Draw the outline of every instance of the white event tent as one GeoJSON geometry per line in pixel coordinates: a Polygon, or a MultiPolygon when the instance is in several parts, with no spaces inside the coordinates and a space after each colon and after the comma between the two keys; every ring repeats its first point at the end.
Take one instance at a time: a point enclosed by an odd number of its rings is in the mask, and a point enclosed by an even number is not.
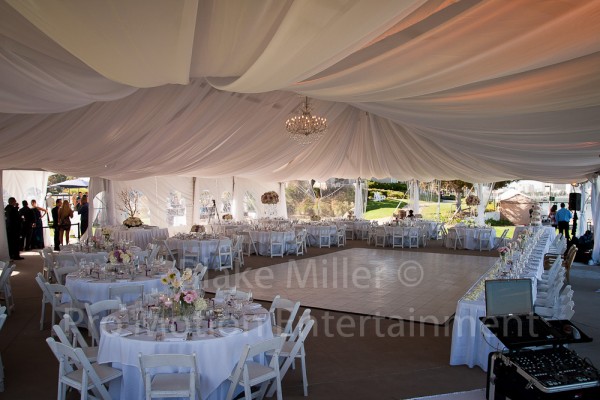
{"type": "MultiPolygon", "coordinates": [[[[278,183],[286,180],[393,176],[402,180],[458,179],[479,183],[510,179],[530,179],[555,182],[593,182],[593,221],[599,221],[600,117],[600,2],[587,0],[191,0],[0,0],[0,170],[37,170],[91,177],[90,190],[96,193],[139,183],[162,195],[161,184],[181,184],[190,198],[202,180],[218,189],[279,190],[278,183]],[[327,117],[329,129],[322,141],[305,147],[289,140],[282,125],[299,108],[303,95],[312,99],[315,114],[327,117]]],[[[596,230],[595,260],[600,259],[600,232],[596,230]]]]}

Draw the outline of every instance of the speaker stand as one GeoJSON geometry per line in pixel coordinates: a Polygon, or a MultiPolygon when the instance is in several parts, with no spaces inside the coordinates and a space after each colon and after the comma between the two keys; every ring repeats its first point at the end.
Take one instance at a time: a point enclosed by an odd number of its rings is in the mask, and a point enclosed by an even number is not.
{"type": "Polygon", "coordinates": [[[572,230],[571,234],[572,240],[577,237],[577,223],[578,219],[577,212],[575,209],[573,216],[573,223],[572,230]]]}

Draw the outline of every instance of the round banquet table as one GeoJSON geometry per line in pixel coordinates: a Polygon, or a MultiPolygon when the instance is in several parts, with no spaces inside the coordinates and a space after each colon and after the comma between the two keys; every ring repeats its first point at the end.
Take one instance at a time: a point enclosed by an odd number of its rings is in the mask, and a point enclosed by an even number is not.
{"type": "MultiPolygon", "coordinates": [[[[249,235],[254,243],[259,255],[266,256],[270,255],[270,243],[271,231],[259,231],[253,230],[249,231],[249,235]]],[[[295,244],[295,231],[286,231],[282,232],[284,236],[284,254],[294,250],[295,244]]]]}
{"type": "MultiPolygon", "coordinates": [[[[135,228],[127,228],[123,226],[116,227],[104,227],[110,230],[110,234],[112,241],[118,243],[118,242],[127,241],[131,242],[142,249],[146,249],[149,243],[151,243],[154,239],[159,238],[165,239],[169,237],[169,233],[167,228],[145,228],[141,227],[135,228]]],[[[95,234],[96,237],[102,237],[102,229],[96,229],[95,234]]]]}
{"type": "Polygon", "coordinates": [[[307,232],[307,240],[309,245],[315,247],[319,247],[319,234],[321,229],[328,229],[330,236],[330,243],[337,243],[337,225],[315,225],[309,224],[311,225],[296,225],[301,228],[305,228],[307,232]]]}
{"type": "Polygon", "coordinates": [[[170,238],[166,241],[170,249],[177,249],[177,253],[179,257],[178,264],[180,266],[184,265],[183,260],[184,250],[183,252],[184,245],[191,248],[197,246],[200,248],[200,262],[204,265],[210,268],[216,268],[216,261],[213,259],[217,251],[219,241],[228,241],[231,245],[231,239],[225,237],[221,239],[194,239],[190,240],[184,239],[170,238]]]}
{"type": "MultiPolygon", "coordinates": [[[[457,227],[448,229],[450,230],[455,229],[464,231],[463,246],[464,249],[475,250],[479,250],[479,245],[477,239],[480,231],[491,231],[490,240],[486,249],[487,250],[491,250],[494,246],[496,238],[496,232],[494,228],[475,228],[457,227]]],[[[453,247],[453,243],[450,243],[451,239],[448,237],[446,245],[449,247],[453,247]]]]}
{"type": "MultiPolygon", "coordinates": [[[[144,392],[143,382],[139,366],[138,354],[196,354],[197,370],[199,375],[198,399],[225,399],[229,386],[228,378],[239,359],[246,344],[254,344],[272,338],[271,320],[267,310],[261,308],[252,312],[264,315],[264,320],[257,320],[242,318],[244,332],[226,336],[217,336],[210,333],[218,330],[211,331],[204,329],[193,333],[191,340],[185,340],[185,334],[167,333],[163,341],[155,341],[155,332],[126,328],[126,333],[135,332],[128,336],[121,336],[122,331],[112,332],[118,327],[112,323],[106,323],[107,317],[101,323],[101,337],[99,345],[98,363],[111,363],[113,367],[123,370],[123,378],[111,384],[109,390],[113,399],[142,399],[144,392]]],[[[116,320],[115,313],[108,317],[116,320]]]]}
{"type": "MultiPolygon", "coordinates": [[[[67,275],[66,280],[66,285],[74,296],[80,301],[89,303],[93,303],[102,300],[107,300],[109,297],[109,287],[129,285],[144,285],[144,293],[150,293],[155,289],[161,292],[167,289],[161,282],[160,276],[149,277],[143,276],[136,276],[133,281],[127,280],[111,282],[109,279],[102,280],[91,277],[80,278],[76,275],[67,275]]],[[[122,300],[127,303],[135,300],[133,297],[129,298],[126,296],[122,300]]],[[[62,301],[70,301],[69,296],[65,295],[62,301]]]]}

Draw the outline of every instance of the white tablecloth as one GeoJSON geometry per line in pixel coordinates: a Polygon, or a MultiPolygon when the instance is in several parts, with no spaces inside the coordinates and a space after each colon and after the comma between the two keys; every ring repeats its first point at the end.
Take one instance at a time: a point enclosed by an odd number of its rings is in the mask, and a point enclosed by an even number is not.
{"type": "MultiPolygon", "coordinates": [[[[242,333],[224,337],[217,337],[205,334],[201,337],[195,336],[191,341],[155,341],[153,333],[123,337],[107,332],[115,328],[113,324],[101,324],[101,337],[98,356],[98,363],[112,363],[113,367],[122,369],[123,375],[121,380],[110,386],[110,393],[114,399],[142,399],[144,391],[142,378],[139,367],[138,354],[190,354],[195,353],[199,375],[198,399],[224,399],[229,387],[228,377],[237,363],[246,344],[254,344],[272,338],[270,317],[268,315],[263,322],[251,322],[248,326],[248,330],[242,333]]],[[[268,313],[264,308],[263,312],[268,313]]]]}
{"type": "Polygon", "coordinates": [[[198,245],[200,249],[200,262],[204,265],[210,268],[215,268],[216,264],[211,262],[212,260],[212,256],[217,250],[219,239],[191,240],[185,240],[173,238],[170,238],[166,241],[171,249],[177,249],[179,257],[178,263],[179,267],[183,265],[183,245],[190,246],[198,245]]]}
{"type": "Polygon", "coordinates": [[[329,231],[331,244],[338,243],[336,238],[337,234],[337,225],[296,225],[300,228],[305,228],[307,232],[307,239],[308,245],[318,247],[319,245],[319,233],[321,229],[328,229],[329,231]]]}
{"type": "MultiPolygon", "coordinates": [[[[452,365],[468,365],[469,367],[478,366],[485,371],[487,371],[488,354],[504,347],[496,337],[480,322],[479,317],[485,316],[485,300],[482,293],[477,299],[471,300],[466,299],[468,293],[458,302],[453,324],[453,328],[450,363],[452,365]]],[[[530,261],[522,277],[532,279],[533,302],[535,302],[537,287],[537,280],[543,272],[543,256],[547,251],[553,238],[552,233],[546,232],[544,237],[538,243],[533,253],[541,256],[538,260],[530,261]]],[[[487,273],[479,279],[483,280],[487,277],[487,273]]],[[[478,286],[479,281],[473,286],[478,286]]]]}
{"type": "MultiPolygon", "coordinates": [[[[260,255],[265,256],[269,256],[270,247],[270,243],[271,231],[249,231],[249,233],[251,238],[255,244],[256,249],[260,255]]],[[[293,252],[295,245],[295,231],[284,231],[284,244],[285,246],[284,253],[293,252]]]]}
{"type": "MultiPolygon", "coordinates": [[[[464,233],[465,237],[462,239],[463,243],[463,248],[471,250],[479,250],[479,244],[477,238],[480,232],[486,230],[491,231],[491,235],[489,243],[486,249],[487,250],[491,250],[495,244],[496,233],[495,229],[491,228],[476,228],[454,227],[449,230],[456,229],[464,233]]],[[[453,242],[449,237],[447,240],[446,246],[450,248],[455,247],[453,242]]]]}
{"type": "MultiPolygon", "coordinates": [[[[110,231],[110,235],[113,242],[128,241],[145,250],[147,246],[154,238],[169,238],[169,233],[167,228],[136,228],[114,227],[107,227],[110,231]]],[[[96,229],[95,234],[96,237],[102,237],[102,229],[96,229]]]]}
{"type": "MultiPolygon", "coordinates": [[[[132,281],[121,281],[111,282],[108,280],[101,280],[90,278],[81,278],[67,275],[66,280],[66,286],[77,299],[83,302],[93,303],[102,300],[107,300],[109,297],[109,287],[113,286],[136,285],[140,284],[144,286],[144,293],[151,293],[153,288],[159,291],[166,291],[166,286],[160,282],[160,277],[154,277],[138,276],[132,281]]],[[[129,302],[135,299],[125,296],[123,302],[129,302]]],[[[63,302],[70,301],[69,296],[64,295],[63,302]]]]}

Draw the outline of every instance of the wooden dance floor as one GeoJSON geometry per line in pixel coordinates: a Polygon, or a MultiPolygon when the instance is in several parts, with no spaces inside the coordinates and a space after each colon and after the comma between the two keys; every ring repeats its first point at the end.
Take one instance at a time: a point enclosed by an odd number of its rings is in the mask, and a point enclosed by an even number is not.
{"type": "Polygon", "coordinates": [[[481,275],[493,265],[496,259],[491,257],[363,248],[355,248],[320,256],[301,259],[235,274],[219,276],[205,283],[207,291],[213,291],[218,287],[229,287],[236,286],[241,290],[251,290],[255,299],[270,301],[278,294],[282,297],[300,301],[303,307],[315,308],[436,324],[443,324],[454,314],[457,302],[481,275]]]}

